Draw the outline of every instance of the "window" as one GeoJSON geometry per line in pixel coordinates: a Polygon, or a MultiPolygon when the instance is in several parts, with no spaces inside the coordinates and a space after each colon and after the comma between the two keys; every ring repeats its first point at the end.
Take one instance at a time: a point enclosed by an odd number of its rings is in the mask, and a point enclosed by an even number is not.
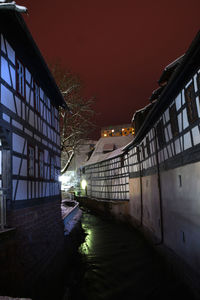
{"type": "Polygon", "coordinates": [[[141,146],[143,158],[144,161],[145,159],[145,150],[144,143],[142,143],[141,146]]]}
{"type": "Polygon", "coordinates": [[[178,135],[179,131],[178,125],[177,114],[176,107],[174,103],[169,109],[170,120],[172,133],[174,137],[178,135]]]}
{"type": "Polygon", "coordinates": [[[44,155],[43,151],[39,150],[38,153],[38,157],[39,155],[38,160],[39,160],[38,167],[38,177],[41,178],[39,179],[44,178],[44,155]]]}
{"type": "Polygon", "coordinates": [[[187,111],[188,119],[189,123],[191,123],[198,119],[198,115],[196,103],[196,100],[194,86],[193,81],[185,90],[185,96],[187,111]]]}
{"type": "Polygon", "coordinates": [[[53,156],[51,156],[50,159],[50,179],[53,180],[55,179],[55,160],[53,156]]]}
{"type": "Polygon", "coordinates": [[[197,81],[198,93],[200,93],[200,74],[197,74],[197,80],[196,78],[197,81]]]}
{"type": "Polygon", "coordinates": [[[38,85],[34,82],[34,107],[37,112],[40,112],[40,89],[38,85]]]}
{"type": "Polygon", "coordinates": [[[51,126],[54,127],[55,127],[55,115],[54,108],[55,107],[51,106],[51,126]]]}
{"type": "Polygon", "coordinates": [[[163,120],[161,119],[158,123],[156,127],[156,131],[157,135],[158,143],[160,149],[163,148],[166,143],[166,141],[164,131],[163,120]]]}
{"type": "Polygon", "coordinates": [[[35,152],[34,147],[33,147],[29,145],[28,146],[28,176],[30,177],[34,177],[35,171],[35,152]]]}
{"type": "Polygon", "coordinates": [[[137,161],[140,162],[140,150],[138,146],[137,146],[136,150],[137,148],[136,152],[137,150],[137,161]]]}
{"type": "Polygon", "coordinates": [[[149,137],[146,137],[146,146],[147,150],[147,154],[149,157],[151,153],[150,149],[150,146],[149,137]]]}
{"type": "Polygon", "coordinates": [[[24,68],[24,67],[19,60],[16,60],[16,89],[19,94],[24,97],[25,95],[25,78],[24,73],[25,75],[24,68]]]}
{"type": "Polygon", "coordinates": [[[121,167],[124,167],[125,165],[125,158],[123,154],[120,158],[121,162],[121,167]]]}

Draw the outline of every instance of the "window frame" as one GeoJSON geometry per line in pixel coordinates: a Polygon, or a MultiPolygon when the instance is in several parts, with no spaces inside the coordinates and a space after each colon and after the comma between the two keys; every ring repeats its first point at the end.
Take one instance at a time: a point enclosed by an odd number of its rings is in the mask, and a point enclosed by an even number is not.
{"type": "Polygon", "coordinates": [[[159,149],[163,149],[166,144],[166,141],[164,129],[163,119],[159,119],[161,120],[157,123],[156,128],[156,132],[157,138],[159,149]]]}
{"type": "Polygon", "coordinates": [[[193,81],[187,86],[188,87],[184,89],[184,93],[185,97],[186,107],[188,119],[189,124],[193,123],[199,118],[198,116],[198,112],[196,103],[196,99],[194,86],[194,82],[193,81]]]}
{"type": "Polygon", "coordinates": [[[51,125],[54,129],[55,127],[55,109],[53,105],[51,105],[51,125]]]}
{"type": "Polygon", "coordinates": [[[35,178],[35,148],[32,144],[28,144],[27,147],[27,177],[30,178],[35,178]],[[33,174],[30,174],[30,153],[29,149],[32,148],[34,150],[33,161],[33,174]]]}
{"type": "Polygon", "coordinates": [[[169,107],[169,112],[170,120],[171,130],[173,137],[175,137],[179,135],[179,128],[178,123],[177,112],[176,105],[175,103],[173,104],[169,107]]]}
{"type": "Polygon", "coordinates": [[[34,93],[34,109],[36,113],[40,114],[40,88],[36,81],[34,80],[33,84],[34,88],[33,87],[34,93]],[[38,92],[39,93],[36,93],[36,89],[38,92]]]}
{"type": "Polygon", "coordinates": [[[15,74],[16,80],[16,91],[18,95],[25,99],[26,95],[26,91],[25,87],[26,83],[25,76],[25,68],[23,64],[20,59],[16,57],[16,61],[15,59],[16,65],[16,70],[15,74]],[[23,78],[23,89],[21,88],[20,90],[19,86],[20,78],[23,78]],[[20,77],[18,66],[18,65],[22,67],[23,73],[24,74],[20,77]],[[23,94],[22,92],[23,90],[23,94]]]}
{"type": "Polygon", "coordinates": [[[55,179],[55,156],[54,155],[50,155],[50,181],[54,181],[55,179]],[[52,172],[53,173],[53,177],[52,174],[52,172]],[[52,171],[53,169],[53,172],[52,171]]]}
{"type": "Polygon", "coordinates": [[[151,154],[150,143],[148,135],[146,138],[146,146],[147,152],[147,156],[150,156],[151,154]]]}
{"type": "Polygon", "coordinates": [[[38,149],[38,177],[39,179],[43,179],[44,178],[44,151],[42,149],[38,149]],[[40,169],[41,171],[40,164],[42,162],[43,173],[41,175],[40,169]],[[43,156],[43,160],[40,159],[40,154],[42,154],[43,156]]]}

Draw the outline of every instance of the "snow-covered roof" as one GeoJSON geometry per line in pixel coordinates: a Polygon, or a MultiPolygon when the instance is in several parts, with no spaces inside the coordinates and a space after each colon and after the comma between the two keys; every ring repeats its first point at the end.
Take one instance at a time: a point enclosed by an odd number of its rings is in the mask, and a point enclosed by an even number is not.
{"type": "Polygon", "coordinates": [[[152,103],[149,103],[149,104],[144,107],[143,107],[140,109],[134,112],[133,116],[131,121],[133,122],[136,114],[140,112],[141,112],[145,111],[148,107],[152,105],[152,103]]]}
{"type": "Polygon", "coordinates": [[[92,164],[115,157],[122,154],[123,152],[123,148],[134,139],[132,135],[127,135],[129,136],[120,136],[114,137],[100,138],[95,147],[95,149],[93,153],[90,158],[83,166],[86,166],[92,164]],[[105,154],[105,145],[109,145],[108,144],[114,145],[116,149],[116,150],[110,152],[106,152],[105,154]]]}
{"type": "Polygon", "coordinates": [[[28,11],[26,7],[17,5],[16,2],[12,1],[2,0],[0,0],[0,9],[8,10],[12,10],[22,13],[27,13],[28,11]]]}

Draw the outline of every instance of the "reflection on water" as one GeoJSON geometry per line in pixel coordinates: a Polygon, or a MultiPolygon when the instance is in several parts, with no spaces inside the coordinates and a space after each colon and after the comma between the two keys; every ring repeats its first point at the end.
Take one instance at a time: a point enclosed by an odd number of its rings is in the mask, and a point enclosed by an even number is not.
{"type": "Polygon", "coordinates": [[[177,298],[186,299],[193,299],[184,285],[178,282],[166,271],[162,261],[138,232],[133,230],[126,226],[117,224],[100,218],[91,214],[84,213],[83,218],[83,228],[87,235],[84,242],[80,247],[79,251],[82,258],[82,265],[80,268],[82,274],[78,285],[71,298],[74,300],[78,299],[89,300],[113,300],[122,299],[126,300],[153,299],[173,299],[177,298]]]}
{"type": "Polygon", "coordinates": [[[82,243],[79,249],[80,253],[84,255],[88,255],[90,251],[91,246],[93,237],[92,236],[92,230],[90,229],[86,229],[84,225],[83,228],[86,234],[86,237],[84,243],[82,243]]]}

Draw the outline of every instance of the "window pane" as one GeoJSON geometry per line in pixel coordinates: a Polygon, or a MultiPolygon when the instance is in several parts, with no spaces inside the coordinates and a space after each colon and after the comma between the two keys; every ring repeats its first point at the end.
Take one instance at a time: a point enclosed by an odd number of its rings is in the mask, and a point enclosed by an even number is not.
{"type": "Polygon", "coordinates": [[[196,100],[194,86],[193,81],[185,90],[185,98],[186,102],[187,112],[189,123],[191,123],[198,119],[198,116],[196,104],[196,100]]]}
{"type": "Polygon", "coordinates": [[[163,148],[166,142],[164,131],[163,121],[161,120],[160,120],[156,127],[156,131],[158,140],[159,148],[163,148]]]}
{"type": "Polygon", "coordinates": [[[173,136],[177,136],[179,132],[178,126],[177,113],[175,104],[173,104],[169,109],[170,118],[171,128],[173,136]]]}
{"type": "Polygon", "coordinates": [[[28,148],[28,175],[32,177],[34,176],[34,169],[35,165],[33,164],[35,164],[34,159],[34,148],[30,146],[28,148]]]}

